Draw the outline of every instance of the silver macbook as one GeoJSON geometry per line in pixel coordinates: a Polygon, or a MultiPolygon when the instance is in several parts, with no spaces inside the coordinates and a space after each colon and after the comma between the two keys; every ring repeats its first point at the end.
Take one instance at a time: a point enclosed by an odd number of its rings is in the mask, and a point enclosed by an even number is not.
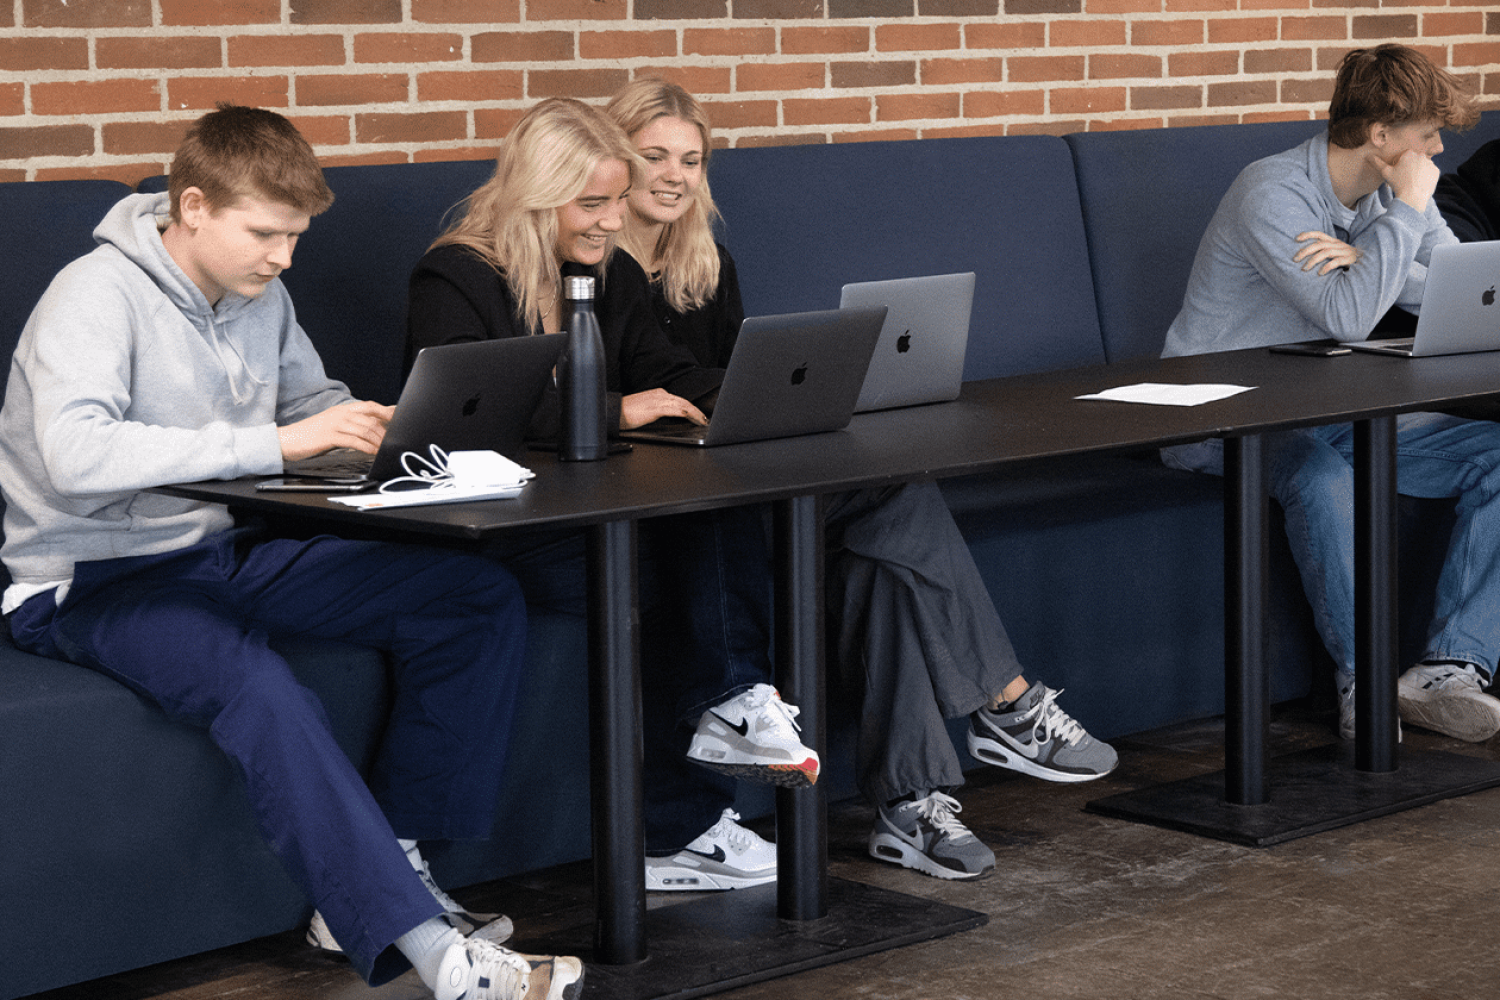
{"type": "Polygon", "coordinates": [[[515,460],[523,453],[526,430],[540,402],[566,340],[564,333],[439,346],[423,349],[417,355],[379,449],[373,457],[347,448],[297,462],[286,463],[286,476],[383,482],[405,474],[400,458],[409,451],[427,459],[434,444],[446,451],[493,450],[515,460]]]}
{"type": "Polygon", "coordinates": [[[713,446],[840,430],[849,423],[887,310],[883,307],[834,310],[749,318],[743,322],[707,428],[684,421],[658,421],[620,435],[629,439],[693,446],[713,446]]]}
{"type": "Polygon", "coordinates": [[[847,284],[842,288],[841,307],[888,306],[887,318],[856,406],[856,412],[946,401],[956,398],[961,388],[974,291],[975,273],[964,273],[847,284]]]}
{"type": "Polygon", "coordinates": [[[1438,245],[1432,251],[1416,329],[1413,337],[1350,343],[1346,346],[1356,350],[1408,357],[1418,357],[1500,350],[1500,263],[1500,241],[1438,245]]]}

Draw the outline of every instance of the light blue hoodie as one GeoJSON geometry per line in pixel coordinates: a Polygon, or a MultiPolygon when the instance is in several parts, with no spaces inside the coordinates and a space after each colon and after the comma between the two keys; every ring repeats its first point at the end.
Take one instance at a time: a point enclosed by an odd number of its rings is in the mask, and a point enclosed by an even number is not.
{"type": "Polygon", "coordinates": [[[346,386],[327,377],[315,350],[296,322],[290,298],[278,278],[253,300],[229,292],[214,308],[166,252],[160,236],[168,211],[167,194],[128,196],[111,209],[94,233],[98,247],[58,273],[28,320],[13,358],[0,423],[0,482],[6,503],[2,557],[16,585],[6,592],[5,610],[37,589],[70,582],[75,562],[176,551],[232,524],[224,507],[141,492],[157,485],[282,471],[277,428],[351,399],[346,386]]]}

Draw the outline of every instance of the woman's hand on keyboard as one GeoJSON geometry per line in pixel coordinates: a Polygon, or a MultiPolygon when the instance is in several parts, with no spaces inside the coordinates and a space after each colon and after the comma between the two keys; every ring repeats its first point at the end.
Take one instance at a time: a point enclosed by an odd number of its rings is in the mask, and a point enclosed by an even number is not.
{"type": "Polygon", "coordinates": [[[643,426],[663,417],[681,417],[700,425],[706,425],[708,421],[700,409],[687,400],[672,394],[661,388],[657,388],[624,396],[621,402],[620,429],[629,430],[643,426]]]}
{"type": "Polygon", "coordinates": [[[335,406],[303,420],[277,429],[284,461],[294,461],[314,456],[338,447],[350,448],[370,455],[377,451],[395,407],[367,401],[354,401],[335,406]]]}

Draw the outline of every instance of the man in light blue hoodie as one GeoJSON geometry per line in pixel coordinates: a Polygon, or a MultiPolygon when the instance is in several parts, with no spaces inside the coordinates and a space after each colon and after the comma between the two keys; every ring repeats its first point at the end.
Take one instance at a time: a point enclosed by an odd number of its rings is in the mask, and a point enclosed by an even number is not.
{"type": "MultiPolygon", "coordinates": [[[[1442,151],[1441,128],[1469,128],[1478,118],[1471,101],[1452,76],[1409,47],[1390,44],[1348,52],[1340,66],[1330,107],[1328,133],[1246,167],[1225,195],[1199,246],[1181,311],[1168,331],[1164,357],[1331,338],[1344,342],[1365,340],[1392,305],[1419,310],[1432,247],[1455,241],[1432,198],[1440,173],[1431,158],[1442,151]]],[[[1398,417],[1398,491],[1409,496],[1456,498],[1457,521],[1438,587],[1425,656],[1399,678],[1398,703],[1402,719],[1466,740],[1485,741],[1500,731],[1500,701],[1486,693],[1500,656],[1500,425],[1421,412],[1398,417]]],[[[1271,491],[1285,510],[1289,540],[1323,640],[1336,665],[1340,734],[1354,736],[1353,433],[1349,424],[1280,433],[1269,440],[1271,491]]],[[[1222,444],[1215,441],[1164,450],[1166,462],[1181,468],[1222,474],[1222,444]]]]}
{"type": "Polygon", "coordinates": [[[262,833],[366,980],[378,985],[412,965],[437,997],[550,998],[576,994],[583,971],[576,959],[520,956],[486,939],[475,920],[432,883],[416,849],[417,840],[488,836],[524,651],[526,610],[518,586],[503,566],[478,556],[389,543],[280,538],[264,528],[235,525],[224,508],[144,492],[165,483],[282,472],[283,463],[339,447],[375,452],[392,408],[352,398],[345,386],[327,377],[279,279],[310,219],[333,201],[311,149],[284,117],[258,109],[223,107],[194,123],[173,161],[168,194],[127,196],[96,229],[97,249],[62,270],[33,311],[14,355],[0,423],[0,476],[6,502],[2,556],[13,580],[2,602],[18,647],[100,670],[153,701],[173,720],[203,728],[237,766],[262,833]],[[386,650],[394,664],[394,703],[368,787],[332,738],[322,708],[267,643],[286,634],[341,639],[386,650]]]}

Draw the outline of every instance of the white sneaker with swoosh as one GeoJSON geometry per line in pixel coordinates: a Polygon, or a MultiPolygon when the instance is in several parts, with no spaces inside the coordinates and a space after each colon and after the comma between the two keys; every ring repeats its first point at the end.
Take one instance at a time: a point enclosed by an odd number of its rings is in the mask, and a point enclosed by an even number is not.
{"type": "Polygon", "coordinates": [[[785,787],[805,787],[816,783],[820,768],[818,753],[801,744],[795,720],[800,710],[782,701],[775,688],[767,684],[757,684],[749,690],[706,711],[701,718],[687,753],[688,759],[736,777],[769,782],[785,787]]]}
{"type": "Polygon", "coordinates": [[[645,858],[646,890],[651,891],[696,891],[731,890],[764,884],[775,880],[777,872],[776,846],[737,823],[739,814],[727,808],[717,823],[680,851],[667,856],[645,858]]]}

